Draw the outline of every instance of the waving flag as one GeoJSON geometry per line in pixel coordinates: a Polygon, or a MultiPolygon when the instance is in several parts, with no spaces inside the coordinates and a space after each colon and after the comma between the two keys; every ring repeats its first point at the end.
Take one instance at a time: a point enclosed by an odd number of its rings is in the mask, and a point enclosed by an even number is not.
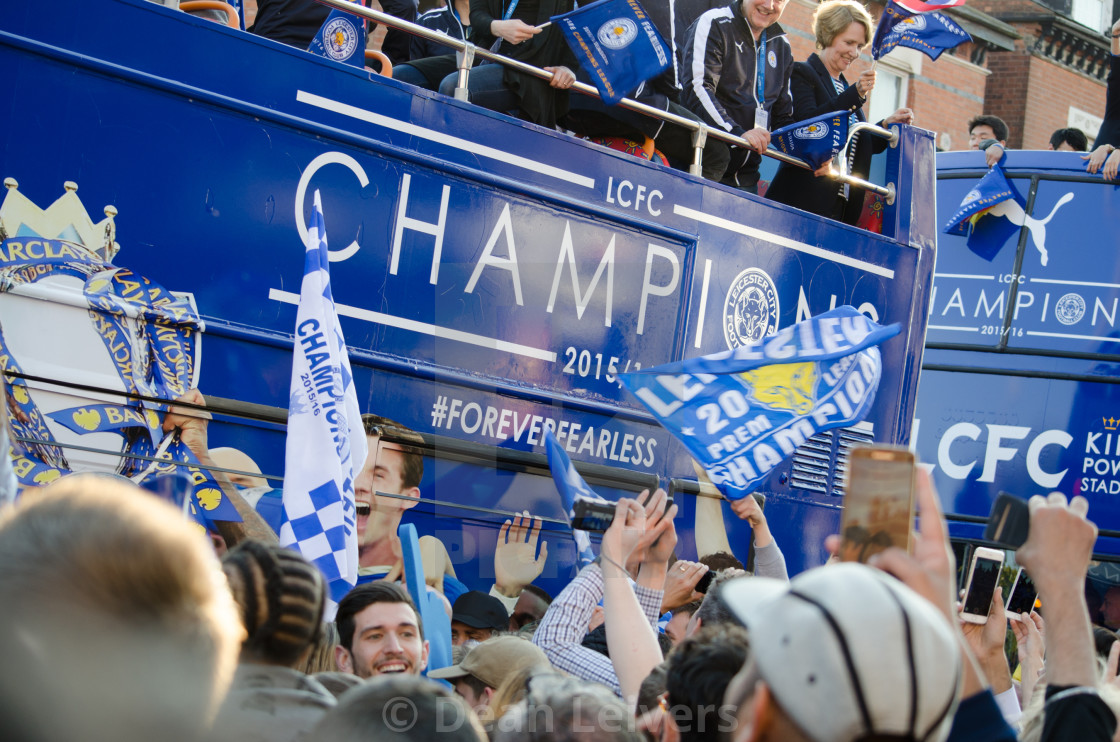
{"type": "MultiPolygon", "coordinates": [[[[580,499],[602,502],[607,501],[594,492],[578,473],[563,447],[559,443],[553,434],[550,427],[545,426],[543,440],[547,455],[551,473],[560,495],[564,511],[571,525],[575,500],[580,499]]],[[[594,554],[591,548],[589,537],[585,531],[572,529],[577,547],[577,558],[581,568],[594,561],[594,554]]]]}
{"type": "Polygon", "coordinates": [[[932,0],[927,2],[922,0],[898,0],[899,4],[911,11],[917,13],[921,13],[941,10],[946,8],[963,6],[967,0],[932,0]]]}
{"type": "Polygon", "coordinates": [[[842,306],[787,328],[757,342],[728,351],[619,375],[622,382],[692,454],[727,498],[735,500],[746,496],[784,459],[815,433],[863,420],[873,402],[881,374],[881,357],[876,345],[901,332],[898,323],[883,328],[849,306],[842,306]]]}
{"type": "Polygon", "coordinates": [[[293,547],[322,570],[330,589],[329,619],[333,617],[337,602],[356,584],[358,566],[354,480],[364,463],[366,451],[364,431],[343,335],[337,318],[330,286],[328,248],[319,193],[316,189],[305,257],[305,266],[297,315],[285,458],[283,497],[284,511],[279,535],[281,545],[293,547]]]}
{"type": "Polygon", "coordinates": [[[592,79],[602,98],[608,105],[614,105],[644,82],[655,77],[669,66],[671,51],[637,0],[599,0],[567,13],[552,17],[551,21],[558,24],[575,56],[592,79]]]}
{"type": "MultiPolygon", "coordinates": [[[[428,660],[424,673],[452,665],[451,620],[446,610],[443,596],[426,586],[422,559],[416,527],[412,524],[402,524],[397,528],[401,544],[404,569],[403,582],[420,615],[423,624],[425,638],[429,644],[428,660]]],[[[434,681],[449,685],[446,680],[434,681]]]]}
{"type": "Polygon", "coordinates": [[[898,46],[916,49],[935,60],[945,51],[972,39],[970,35],[945,14],[930,11],[963,3],[939,5],[911,1],[906,5],[922,7],[911,11],[895,0],[888,0],[881,17],[871,47],[871,55],[876,61],[898,46]]]}
{"type": "Polygon", "coordinates": [[[790,125],[774,131],[771,135],[771,145],[784,153],[800,158],[809,164],[814,170],[830,160],[842,149],[847,139],[850,121],[850,113],[843,111],[836,111],[790,125]]]}
{"type": "Polygon", "coordinates": [[[309,45],[308,51],[314,54],[359,67],[364,67],[366,40],[365,20],[347,12],[335,9],[329,15],[309,45]]]}
{"type": "Polygon", "coordinates": [[[992,260],[1012,236],[1016,235],[1022,226],[1009,219],[1001,218],[1003,214],[990,213],[1001,204],[1012,201],[1022,207],[1024,201],[1007,179],[1001,167],[997,164],[968,192],[958,209],[942,231],[948,234],[967,235],[967,247],[985,260],[992,260]]]}

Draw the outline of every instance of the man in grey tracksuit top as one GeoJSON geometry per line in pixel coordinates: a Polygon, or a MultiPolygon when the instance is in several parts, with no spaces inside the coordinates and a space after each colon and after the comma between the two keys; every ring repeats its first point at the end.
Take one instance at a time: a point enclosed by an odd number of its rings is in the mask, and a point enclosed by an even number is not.
{"type": "Polygon", "coordinates": [[[757,194],[759,155],[770,143],[770,131],[794,123],[792,101],[789,84],[794,62],[792,50],[784,31],[777,23],[788,0],[737,0],[730,5],[706,11],[690,26],[683,51],[684,57],[680,70],[683,104],[709,124],[745,139],[749,146],[733,148],[731,161],[722,182],[757,194]]]}

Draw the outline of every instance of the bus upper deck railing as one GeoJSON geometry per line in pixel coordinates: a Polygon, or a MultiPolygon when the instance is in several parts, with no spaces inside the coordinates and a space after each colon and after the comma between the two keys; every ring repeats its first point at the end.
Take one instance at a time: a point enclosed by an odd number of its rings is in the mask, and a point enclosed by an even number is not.
{"type": "MultiPolygon", "coordinates": [[[[545,80],[552,80],[553,73],[529,64],[505,56],[376,10],[369,9],[346,0],[316,0],[321,4],[455,48],[460,53],[458,82],[455,92],[456,99],[466,100],[468,75],[476,57],[499,63],[545,80]]],[[[742,147],[747,145],[747,140],[699,121],[667,112],[629,98],[623,98],[617,105],[622,108],[640,113],[684,128],[692,132],[693,158],[689,171],[693,175],[701,175],[702,153],[708,137],[713,137],[729,144],[742,147]]],[[[893,204],[896,195],[894,185],[881,186],[849,174],[847,152],[860,132],[866,131],[885,139],[893,146],[898,142],[898,133],[872,124],[861,122],[850,129],[847,143],[833,159],[833,167],[827,175],[840,183],[855,186],[884,197],[888,204],[893,204]]],[[[769,147],[763,154],[774,159],[805,169],[814,169],[800,159],[769,147]]],[[[576,81],[570,89],[589,96],[601,97],[594,86],[576,81]]]]}

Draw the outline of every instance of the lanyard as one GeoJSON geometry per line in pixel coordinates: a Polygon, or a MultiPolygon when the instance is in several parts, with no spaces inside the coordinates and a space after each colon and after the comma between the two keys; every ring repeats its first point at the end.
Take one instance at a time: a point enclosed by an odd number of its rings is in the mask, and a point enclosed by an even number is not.
{"type": "Polygon", "coordinates": [[[503,16],[503,20],[509,20],[514,12],[518,4],[519,0],[512,0],[509,8],[503,16]]]}
{"type": "Polygon", "coordinates": [[[756,85],[756,103],[759,108],[765,108],[765,75],[766,53],[766,33],[764,30],[761,35],[759,46],[759,54],[756,65],[757,84],[756,85]]]}

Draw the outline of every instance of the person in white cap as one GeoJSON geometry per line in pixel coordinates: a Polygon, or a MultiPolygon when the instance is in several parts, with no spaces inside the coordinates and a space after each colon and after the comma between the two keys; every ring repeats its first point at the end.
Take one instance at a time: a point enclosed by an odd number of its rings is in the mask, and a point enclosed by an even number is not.
{"type": "Polygon", "coordinates": [[[804,740],[808,742],[854,742],[862,739],[945,740],[960,696],[960,655],[954,630],[932,604],[890,576],[855,562],[804,572],[788,584],[764,578],[738,579],[724,586],[722,596],[731,610],[748,629],[752,656],[728,688],[726,699],[738,706],[738,726],[732,738],[737,742],[761,739],[804,740]]]}

